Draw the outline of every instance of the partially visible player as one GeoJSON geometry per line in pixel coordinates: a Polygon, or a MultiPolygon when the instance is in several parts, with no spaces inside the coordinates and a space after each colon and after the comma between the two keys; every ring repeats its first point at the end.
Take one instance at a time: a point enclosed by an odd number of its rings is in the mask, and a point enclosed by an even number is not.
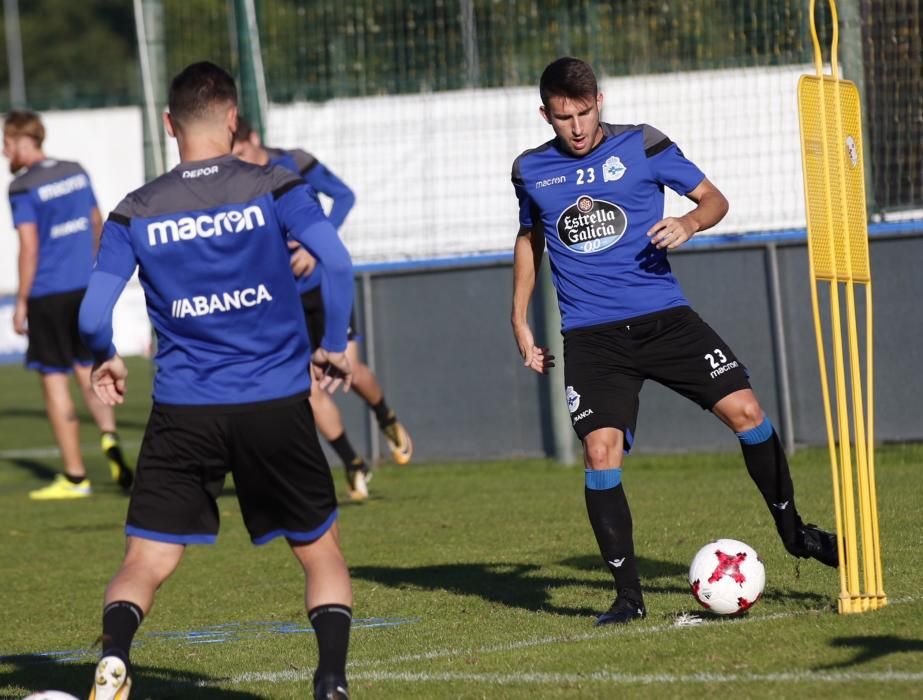
{"type": "MultiPolygon", "coordinates": [[[[320,389],[334,390],[340,382],[350,383],[346,333],[353,296],[353,273],[349,255],[301,177],[277,166],[256,167],[231,155],[232,136],[237,125],[237,96],[233,78],[216,65],[205,62],[188,66],[171,81],[165,127],[177,139],[181,162],[176,168],[127,196],[110,215],[104,227],[98,258],[80,312],[80,329],[97,362],[92,375],[95,392],[110,405],[123,402],[127,369],[112,344],[111,314],[116,300],[137,266],[158,341],[152,410],[139,456],[136,482],[126,517],[127,550],[121,567],[107,587],[103,614],[102,657],[98,663],[91,700],[125,700],[131,685],[130,644],[144,616],[150,612],[157,589],[176,569],[188,544],[215,542],[219,525],[218,499],[227,473],[232,472],[243,518],[254,545],[284,536],[304,570],[306,606],[320,652],[313,690],[316,698],[348,698],[345,668],[351,619],[352,594],[349,574],[338,544],[336,496],[330,470],[319,443],[309,403],[310,363],[320,389]],[[288,236],[310,249],[323,268],[326,320],[323,344],[311,355],[297,291],[289,267],[288,236]]],[[[234,585],[231,581],[210,580],[205,586],[234,585]]]]}
{"type": "Polygon", "coordinates": [[[69,373],[74,372],[85,403],[101,433],[101,445],[114,480],[127,491],[134,479],[122,456],[113,409],[98,401],[90,387],[91,355],[79,337],[77,323],[79,306],[91,272],[102,223],[88,175],[78,163],[49,159],[42,150],[45,132],[40,116],[28,111],[12,111],[5,117],[3,134],[4,154],[15,177],[9,188],[10,205],[19,237],[19,281],[13,320],[15,333],[29,336],[26,365],[40,374],[46,410],[64,465],[64,471],[48,485],[29,493],[34,500],[83,498],[91,495],[91,487],[79,445],[79,422],[69,386],[69,373]]]}
{"type": "MultiPolygon", "coordinates": [[[[234,154],[248,162],[259,165],[276,164],[301,174],[314,190],[330,197],[332,202],[328,217],[338,230],[356,201],[350,188],[312,155],[300,149],[283,150],[264,146],[259,136],[244,119],[239,119],[233,149],[234,154]]],[[[409,434],[386,403],[382,388],[372,370],[360,360],[354,317],[351,313],[347,354],[353,370],[353,387],[374,413],[396,464],[406,464],[411,460],[413,447],[409,434]]],[[[329,394],[314,390],[311,399],[318,428],[340,457],[345,467],[351,499],[360,500],[368,497],[367,481],[371,480],[371,472],[367,464],[356,452],[347,436],[339,409],[329,394]]],[[[293,244],[291,266],[296,277],[312,347],[316,347],[321,343],[324,326],[324,309],[319,271],[315,269],[316,261],[303,247],[293,244]]]]}
{"type": "Polygon", "coordinates": [[[836,535],[801,520],[789,468],[779,437],[750,387],[748,372],[725,341],[692,310],[669,266],[668,253],[721,220],[729,207],[724,196],[666,135],[649,125],[619,125],[600,122],[602,98],[592,67],[578,59],[565,57],[548,64],[540,79],[541,115],[555,133],[553,139],[520,155],[513,164],[512,179],[519,204],[520,230],[515,244],[512,316],[514,337],[526,366],[542,375],[555,364],[547,349],[536,344],[526,317],[540,259],[547,245],[560,310],[564,340],[566,397],[573,427],[584,446],[586,508],[603,560],[616,584],[616,599],[596,624],[623,624],[646,616],[635,554],[632,518],[622,480],[623,460],[633,443],[642,384],[651,378],[715,414],[738,438],[747,470],[765,500],[785,549],[795,557],[812,558],[834,568],[838,563],[836,535]],[[665,186],[690,199],[696,205],[682,217],[663,217],[665,186]]]}

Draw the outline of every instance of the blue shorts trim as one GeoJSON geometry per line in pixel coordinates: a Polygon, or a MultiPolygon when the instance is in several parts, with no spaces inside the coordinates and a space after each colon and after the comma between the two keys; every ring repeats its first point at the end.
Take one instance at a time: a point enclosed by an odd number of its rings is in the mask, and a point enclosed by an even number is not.
{"type": "Polygon", "coordinates": [[[32,361],[34,362],[27,362],[25,366],[27,369],[37,371],[42,374],[70,374],[74,372],[73,367],[55,367],[44,365],[41,363],[32,361]]]}
{"type": "Polygon", "coordinates": [[[275,530],[268,533],[252,539],[252,543],[257,546],[265,544],[278,537],[283,536],[292,541],[302,543],[309,543],[318,539],[326,533],[332,526],[338,517],[338,512],[335,508],[326,521],[316,528],[307,532],[301,532],[284,529],[275,530]]]}
{"type": "Polygon", "coordinates": [[[217,535],[205,534],[191,534],[183,535],[157,532],[136,527],[130,525],[126,525],[125,530],[126,535],[166,543],[187,545],[190,544],[214,544],[217,539],[217,535]]]}

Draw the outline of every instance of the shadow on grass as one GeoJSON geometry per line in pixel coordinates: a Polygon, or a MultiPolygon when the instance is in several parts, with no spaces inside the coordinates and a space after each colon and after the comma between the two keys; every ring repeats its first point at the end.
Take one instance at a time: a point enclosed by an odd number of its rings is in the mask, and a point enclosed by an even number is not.
{"type": "MultiPolygon", "coordinates": [[[[646,579],[676,576],[686,577],[688,571],[688,566],[679,563],[642,557],[637,557],[638,572],[642,582],[646,579]]],[[[559,562],[561,565],[584,571],[597,571],[604,570],[600,555],[582,555],[580,556],[570,557],[559,562]]]]}
{"type": "MultiPolygon", "coordinates": [[[[509,563],[466,563],[402,568],[363,566],[349,569],[353,577],[396,588],[411,587],[428,590],[443,590],[462,595],[474,595],[495,603],[536,612],[549,612],[562,615],[583,616],[599,614],[599,609],[587,607],[574,608],[557,606],[551,603],[551,593],[554,588],[577,585],[596,587],[614,595],[614,587],[611,579],[588,580],[572,577],[558,577],[538,574],[545,567],[535,564],[509,563]]],[[[643,580],[645,576],[655,576],[650,572],[666,569],[676,565],[641,558],[639,562],[643,580]]],[[[688,589],[684,586],[662,586],[646,585],[643,590],[656,593],[682,593],[688,589]]],[[[597,558],[586,557],[596,562],[588,570],[604,572],[604,568],[597,558]]],[[[564,561],[584,563],[583,556],[564,561]]]]}
{"type": "Polygon", "coordinates": [[[44,480],[52,480],[60,471],[57,469],[53,468],[42,462],[25,458],[17,458],[15,459],[9,459],[5,460],[14,466],[29,472],[37,478],[44,480]]]}
{"type": "Polygon", "coordinates": [[[855,649],[855,656],[843,662],[818,667],[814,670],[820,671],[846,668],[876,660],[887,655],[899,653],[923,653],[923,640],[902,638],[889,635],[869,635],[865,636],[841,637],[831,640],[830,645],[835,648],[844,648],[855,649]]]}
{"type": "MultiPolygon", "coordinates": [[[[485,600],[510,607],[575,616],[598,614],[598,610],[590,608],[572,608],[553,605],[550,600],[550,589],[582,583],[570,578],[535,575],[544,567],[533,564],[497,563],[485,564],[467,563],[412,567],[405,568],[391,567],[362,566],[349,569],[352,577],[365,580],[395,588],[415,588],[427,590],[445,590],[456,594],[479,596],[485,600]]],[[[588,584],[609,588],[606,582],[588,584]]]]}
{"type": "MultiPolygon", "coordinates": [[[[66,691],[78,697],[85,697],[92,682],[95,663],[58,663],[41,654],[24,654],[3,657],[2,664],[16,667],[11,671],[0,672],[0,697],[17,697],[4,694],[3,686],[28,688],[34,690],[53,689],[66,691]]],[[[161,668],[141,667],[135,669],[132,694],[140,697],[173,698],[201,698],[207,700],[264,700],[269,697],[252,693],[207,687],[222,680],[200,674],[161,668]]]]}

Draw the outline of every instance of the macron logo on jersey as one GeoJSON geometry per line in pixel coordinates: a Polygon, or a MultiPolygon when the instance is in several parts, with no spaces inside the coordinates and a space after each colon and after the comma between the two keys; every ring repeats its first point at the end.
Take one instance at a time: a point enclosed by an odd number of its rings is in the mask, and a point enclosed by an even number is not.
{"type": "Polygon", "coordinates": [[[226,313],[234,309],[251,308],[264,302],[273,300],[265,285],[261,284],[255,288],[238,289],[220,294],[216,293],[208,296],[197,296],[172,300],[171,315],[175,318],[195,317],[220,313],[226,313]]]}
{"type": "Polygon", "coordinates": [[[241,233],[265,225],[265,219],[260,206],[252,205],[242,210],[232,210],[218,213],[214,215],[187,216],[176,220],[167,220],[149,223],[147,229],[149,244],[152,247],[173,242],[193,240],[197,237],[208,238],[226,233],[241,233]]]}
{"type": "Polygon", "coordinates": [[[90,186],[88,177],[81,173],[58,181],[47,184],[37,188],[37,192],[38,196],[43,202],[70,194],[76,191],[88,188],[90,186]]]}

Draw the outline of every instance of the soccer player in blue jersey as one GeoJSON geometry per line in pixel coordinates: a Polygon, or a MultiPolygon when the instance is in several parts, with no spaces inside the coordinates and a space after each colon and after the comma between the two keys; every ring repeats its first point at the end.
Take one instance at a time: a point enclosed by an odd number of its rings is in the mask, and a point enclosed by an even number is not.
{"type": "Polygon", "coordinates": [[[109,405],[123,402],[127,370],[112,344],[111,313],[118,296],[137,266],[158,341],[152,410],[142,445],[126,524],[127,548],[123,563],[105,591],[102,648],[91,699],[125,700],[131,683],[129,651],[134,634],[153,604],[155,591],[176,569],[188,544],[215,542],[219,524],[217,501],[227,473],[232,472],[245,525],[255,545],[284,536],[304,570],[306,607],[320,650],[313,691],[318,698],[347,698],[345,668],[351,619],[352,594],[349,574],[338,544],[336,496],[329,468],[319,444],[309,402],[309,362],[321,388],[333,391],[342,380],[348,388],[350,369],[345,353],[353,287],[352,263],[336,232],[297,174],[275,166],[257,167],[230,154],[237,119],[237,95],[233,79],[217,65],[206,62],[189,65],[171,81],[166,128],[177,139],[181,162],[176,168],[128,195],[110,215],[104,227],[96,265],[80,310],[80,329],[96,361],[92,376],[94,390],[109,405]],[[323,344],[311,354],[297,290],[289,266],[288,236],[309,249],[322,267],[326,318],[323,344]]]}
{"type": "MultiPolygon", "coordinates": [[[[284,150],[264,146],[259,136],[244,119],[239,119],[233,150],[236,155],[246,161],[257,165],[278,164],[302,175],[315,191],[330,197],[332,202],[328,217],[338,230],[356,201],[349,187],[311,154],[299,149],[284,150]]],[[[360,358],[354,319],[351,315],[347,354],[353,371],[352,387],[372,410],[385,437],[395,463],[403,465],[411,461],[413,446],[409,434],[388,405],[377,377],[360,358]]],[[[352,498],[359,501],[368,495],[366,482],[371,479],[371,472],[362,457],[357,454],[348,437],[337,405],[327,393],[314,390],[311,401],[318,427],[343,462],[352,498]]],[[[304,248],[292,242],[291,265],[301,297],[311,345],[316,347],[321,341],[324,324],[324,311],[319,272],[315,270],[316,261],[304,248]]]]}
{"type": "Polygon", "coordinates": [[[78,335],[77,313],[92,269],[92,260],[102,223],[88,175],[78,163],[48,159],[43,152],[45,129],[39,116],[29,111],[12,111],[4,118],[4,153],[15,176],[9,188],[10,205],[19,238],[19,282],[13,319],[15,332],[29,337],[25,366],[40,373],[47,414],[63,460],[64,470],[48,485],[29,493],[34,500],[83,498],[91,495],[91,487],[79,445],[79,423],[69,386],[69,373],[74,372],[85,404],[101,432],[101,444],[114,480],[127,491],[134,478],[121,453],[113,409],[98,401],[90,387],[91,355],[78,335]]]}
{"type": "Polygon", "coordinates": [[[834,568],[838,565],[835,535],[803,522],[796,509],[793,485],[781,442],[750,387],[747,371],[725,342],[691,308],[670,268],[666,254],[721,220],[729,207],[723,195],[668,137],[650,125],[602,124],[599,116],[603,98],[590,65],[567,56],[548,64],[540,79],[541,115],[552,126],[555,138],[520,155],[513,164],[512,179],[519,203],[520,230],[514,247],[514,285],[511,321],[516,341],[526,366],[544,375],[555,363],[547,348],[537,345],[527,321],[527,311],[543,249],[547,246],[562,319],[564,342],[566,398],[572,423],[584,446],[586,509],[604,561],[614,578],[617,596],[609,610],[598,617],[597,624],[625,623],[646,616],[634,551],[631,515],[622,482],[623,457],[632,447],[641,387],[646,378],[657,381],[709,410],[737,434],[748,471],[769,508],[786,550],[800,558],[812,557],[834,568]],[[696,206],[682,217],[663,217],[664,186],[692,200],[696,206]]]}

